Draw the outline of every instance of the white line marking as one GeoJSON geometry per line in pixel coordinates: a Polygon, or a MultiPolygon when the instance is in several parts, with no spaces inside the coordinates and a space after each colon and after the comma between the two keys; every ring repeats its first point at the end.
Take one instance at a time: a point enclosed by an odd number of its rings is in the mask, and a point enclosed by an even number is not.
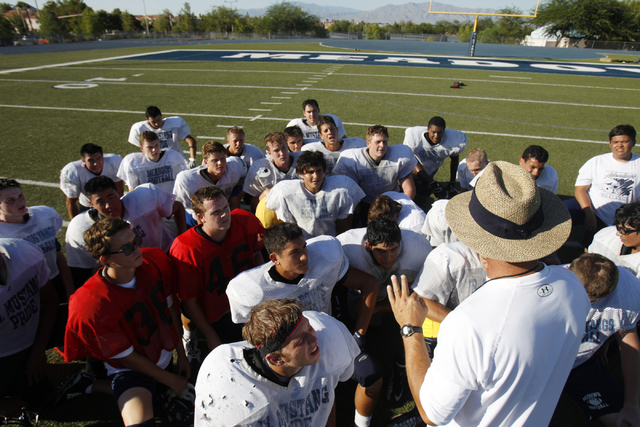
{"type": "MultiPolygon", "coordinates": [[[[109,61],[119,59],[131,58],[141,55],[139,54],[134,54],[132,55],[128,55],[112,57],[81,61],[70,62],[66,63],[52,64],[34,67],[30,67],[0,71],[0,74],[7,74],[26,71],[46,69],[49,68],[63,67],[71,65],[91,63],[109,61]]],[[[158,54],[168,52],[176,51],[175,48],[174,50],[170,50],[155,52],[151,52],[148,54],[158,54]]]]}
{"type": "Polygon", "coordinates": [[[263,115],[258,115],[250,119],[250,121],[254,121],[261,118],[262,116],[263,115]]]}
{"type": "Polygon", "coordinates": [[[299,93],[295,92],[279,92],[282,94],[287,94],[296,95],[299,93]]]}
{"type": "Polygon", "coordinates": [[[524,77],[506,76],[502,76],[490,75],[490,77],[500,78],[504,78],[521,79],[526,79],[530,80],[533,78],[528,77],[524,77]]]}
{"type": "Polygon", "coordinates": [[[279,102],[261,102],[262,105],[280,105],[283,103],[279,102]]]}
{"type": "MultiPolygon", "coordinates": [[[[183,153],[188,154],[190,154],[190,151],[188,150],[183,150],[183,153]]],[[[202,154],[201,151],[196,151],[196,154],[202,154]]],[[[198,136],[198,138],[203,138],[205,137],[198,136]]]]}
{"type": "MultiPolygon", "coordinates": [[[[197,136],[197,138],[213,139],[218,140],[226,140],[226,138],[224,137],[206,136],[197,136]]],[[[188,151],[186,151],[184,152],[188,153],[188,151]]]]}
{"type": "Polygon", "coordinates": [[[144,75],[144,73],[140,73],[142,74],[135,74],[131,76],[133,77],[138,77],[144,75]]]}
{"type": "Polygon", "coordinates": [[[273,96],[270,98],[275,99],[291,99],[291,97],[281,97],[273,96]]]}
{"type": "Polygon", "coordinates": [[[271,109],[257,109],[256,109],[251,108],[247,110],[251,111],[271,111],[271,109]]]}
{"type": "Polygon", "coordinates": [[[314,84],[312,83],[317,83],[317,81],[303,81],[303,83],[309,83],[314,84]]]}
{"type": "Polygon", "coordinates": [[[306,84],[296,84],[296,86],[302,86],[306,88],[307,87],[309,86],[306,84]]]}
{"type": "MultiPolygon", "coordinates": [[[[217,127],[225,128],[229,128],[234,126],[232,125],[217,125],[217,127]]],[[[238,126],[236,127],[243,128],[243,126],[242,126],[238,126]]]]}
{"type": "MultiPolygon", "coordinates": [[[[14,179],[20,183],[20,184],[33,185],[48,187],[55,188],[60,188],[60,183],[54,183],[39,181],[28,180],[26,179],[10,178],[14,179]]],[[[8,179],[8,177],[2,177],[0,178],[8,179]]]]}

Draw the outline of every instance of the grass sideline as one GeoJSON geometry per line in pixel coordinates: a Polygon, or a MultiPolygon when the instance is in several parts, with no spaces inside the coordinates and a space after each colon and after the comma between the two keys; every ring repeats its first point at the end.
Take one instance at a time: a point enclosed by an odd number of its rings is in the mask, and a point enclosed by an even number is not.
{"type": "MultiPolygon", "coordinates": [[[[248,142],[262,147],[261,138],[271,131],[282,130],[290,118],[301,117],[301,102],[308,97],[318,99],[323,112],[335,113],[344,121],[348,135],[364,137],[367,126],[379,123],[389,126],[391,144],[401,143],[406,127],[425,124],[432,115],[442,115],[450,128],[467,131],[470,141],[467,149],[484,148],[491,159],[517,162],[524,148],[531,144],[543,145],[550,153],[549,164],[557,168],[560,178],[559,196],[571,197],[578,169],[589,158],[609,151],[608,145],[582,141],[606,142],[608,131],[619,123],[637,124],[640,80],[485,70],[476,71],[390,66],[233,62],[174,62],[117,60],[0,75],[0,104],[45,108],[0,107],[5,122],[0,132],[3,160],[0,164],[0,176],[57,183],[60,169],[68,162],[79,158],[79,147],[86,142],[93,142],[123,156],[137,149],[126,141],[131,124],[144,119],[144,109],[149,105],[158,105],[167,117],[178,112],[188,122],[200,148],[210,137],[223,138],[226,127],[237,125],[244,127],[248,142]],[[98,77],[127,80],[122,82],[99,81],[97,87],[84,90],[53,89],[56,84],[79,82],[98,77]],[[467,86],[456,90],[448,88],[455,81],[463,81],[467,86]],[[303,86],[314,75],[323,75],[317,82],[303,86]],[[272,111],[257,112],[251,108],[272,111]]],[[[121,425],[115,406],[109,397],[85,396],[53,410],[41,424],[48,426],[121,425]]],[[[0,70],[39,66],[174,49],[173,46],[40,54],[4,55],[0,70]]],[[[23,185],[29,205],[45,204],[54,207],[67,220],[63,194],[57,188],[23,185]]],[[[211,44],[210,49],[333,51],[339,50],[309,43],[242,44],[211,44]]],[[[599,425],[587,422],[581,412],[569,402],[563,403],[565,410],[551,424],[555,426],[599,425]]],[[[64,365],[51,353],[57,381],[81,368],[81,364],[64,365]]],[[[374,421],[378,426],[397,410],[381,400],[374,421]]],[[[339,402],[350,401],[348,385],[340,389],[339,402]]],[[[443,181],[448,179],[449,165],[448,161],[436,177],[443,181]]],[[[353,411],[342,409],[339,420],[350,421],[353,411]]],[[[190,46],[185,49],[200,49],[204,46],[190,46]]]]}

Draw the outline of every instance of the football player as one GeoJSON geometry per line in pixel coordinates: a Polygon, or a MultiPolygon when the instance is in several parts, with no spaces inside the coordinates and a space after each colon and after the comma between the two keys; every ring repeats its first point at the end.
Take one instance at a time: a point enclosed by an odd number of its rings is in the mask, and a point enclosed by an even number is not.
{"type": "MultiPolygon", "coordinates": [[[[304,142],[306,144],[313,142],[316,142],[321,140],[317,122],[321,116],[318,102],[314,99],[307,99],[302,103],[304,117],[302,118],[290,120],[286,127],[297,126],[302,130],[304,142]]],[[[346,132],[341,120],[336,116],[332,114],[327,115],[332,117],[338,129],[338,138],[346,138],[346,132]]]]}

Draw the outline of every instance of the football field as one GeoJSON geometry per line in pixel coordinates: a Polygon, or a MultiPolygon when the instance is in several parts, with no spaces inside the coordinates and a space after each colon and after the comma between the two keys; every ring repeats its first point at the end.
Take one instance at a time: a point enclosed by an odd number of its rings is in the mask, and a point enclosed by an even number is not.
{"type": "MultiPolygon", "coordinates": [[[[131,124],[145,119],[144,110],[151,105],[159,106],[165,117],[179,115],[187,121],[200,149],[209,140],[224,142],[227,127],[243,126],[247,142],[263,148],[262,139],[269,132],[282,131],[290,119],[302,116],[302,102],[310,97],[318,100],[322,113],[333,113],[342,119],[348,136],[365,137],[367,128],[375,123],[389,127],[390,144],[401,144],[407,127],[425,125],[434,114],[444,117],[448,127],[468,133],[469,143],[462,159],[470,149],[484,148],[490,160],[504,160],[517,163],[524,149],[531,144],[541,145],[550,152],[549,163],[559,172],[559,197],[571,197],[578,170],[589,158],[609,151],[608,130],[619,124],[639,125],[640,101],[640,75],[636,66],[588,63],[584,66],[622,68],[619,73],[571,73],[547,67],[522,71],[505,66],[450,67],[451,59],[412,55],[414,66],[406,66],[409,61],[358,61],[347,57],[367,56],[370,52],[323,47],[315,43],[264,43],[237,45],[229,44],[183,47],[151,47],[40,54],[4,55],[0,49],[0,145],[1,149],[0,176],[20,180],[29,205],[51,205],[68,221],[64,196],[58,187],[60,170],[69,162],[80,158],[79,148],[88,141],[102,146],[105,153],[124,155],[140,150],[127,142],[131,124]],[[227,50],[234,60],[208,59],[212,51],[227,50]],[[451,88],[454,82],[463,82],[466,86],[451,88]],[[276,55],[284,55],[288,60],[279,62],[276,55]],[[324,60],[309,60],[322,53],[324,60]]],[[[78,400],[83,407],[67,404],[44,425],[120,425],[115,408],[92,410],[91,402],[109,405],[109,400],[78,400]],[[79,423],[72,410],[81,415],[79,423]]],[[[554,425],[587,425],[581,413],[573,413],[554,425]]],[[[382,403],[375,425],[383,425],[392,410],[382,403]]],[[[449,161],[437,174],[440,181],[448,180],[449,161]]],[[[78,368],[58,366],[60,378],[78,368]]],[[[64,242],[64,227],[58,240],[64,242]]],[[[349,413],[339,427],[353,414],[349,413]]]]}

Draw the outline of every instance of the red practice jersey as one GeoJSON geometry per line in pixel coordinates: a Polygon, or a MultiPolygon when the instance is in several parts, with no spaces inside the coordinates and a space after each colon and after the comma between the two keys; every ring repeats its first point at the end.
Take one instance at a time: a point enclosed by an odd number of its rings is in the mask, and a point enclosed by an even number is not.
{"type": "Polygon", "coordinates": [[[264,248],[264,228],[258,219],[252,214],[241,209],[237,209],[231,212],[231,222],[230,227],[222,243],[218,244],[200,235],[194,227],[176,238],[173,243],[170,252],[180,278],[179,283],[178,295],[181,300],[196,298],[208,321],[216,321],[229,311],[229,303],[226,294],[227,284],[238,274],[255,266],[254,254],[264,248]]]}
{"type": "Polygon", "coordinates": [[[69,316],[65,333],[65,361],[71,361],[91,356],[100,360],[106,360],[112,366],[119,369],[125,368],[115,359],[110,359],[133,346],[135,351],[156,363],[159,359],[162,350],[173,351],[179,340],[166,299],[175,293],[176,275],[174,267],[168,256],[159,248],[142,248],[143,263],[136,271],[136,289],[127,289],[112,283],[103,277],[101,269],[71,296],[69,304],[69,316]]]}

